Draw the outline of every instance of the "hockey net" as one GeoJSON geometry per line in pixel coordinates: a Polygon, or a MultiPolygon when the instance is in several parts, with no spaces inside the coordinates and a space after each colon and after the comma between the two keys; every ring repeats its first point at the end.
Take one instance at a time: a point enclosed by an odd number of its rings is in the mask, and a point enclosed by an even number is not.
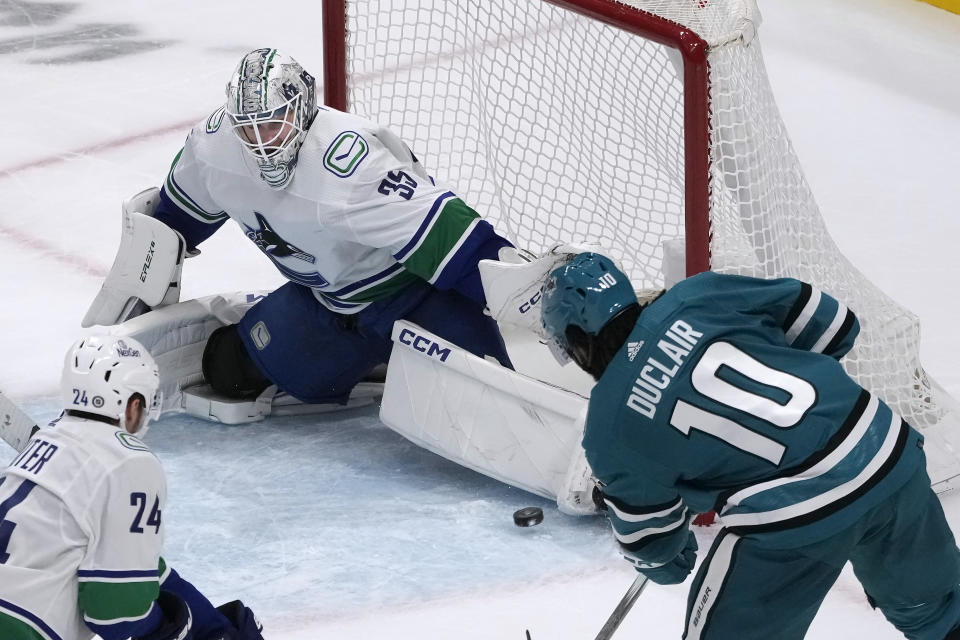
{"type": "Polygon", "coordinates": [[[757,30],[761,16],[752,0],[483,0],[324,0],[325,97],[328,105],[369,117],[394,128],[436,177],[447,183],[519,246],[537,253],[560,241],[596,241],[618,258],[638,287],[664,287],[673,254],[685,261],[686,276],[706,269],[765,277],[791,276],[812,283],[847,304],[858,316],[863,327],[856,347],[843,361],[850,374],[866,388],[878,394],[913,425],[927,432],[931,476],[936,483],[959,476],[960,468],[950,442],[958,427],[954,401],[925,374],[919,360],[919,320],[874,286],[843,256],[829,235],[782,122],[766,74],[757,30]]]}

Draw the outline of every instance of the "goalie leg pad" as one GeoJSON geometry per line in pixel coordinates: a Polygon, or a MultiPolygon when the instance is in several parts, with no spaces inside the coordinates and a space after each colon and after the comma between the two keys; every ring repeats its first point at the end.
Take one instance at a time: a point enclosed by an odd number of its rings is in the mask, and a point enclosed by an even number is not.
{"type": "Polygon", "coordinates": [[[229,398],[244,399],[255,398],[273,383],[262,373],[250,357],[238,334],[237,325],[229,325],[217,329],[209,337],[202,358],[202,368],[204,377],[214,390],[229,398]]]}
{"type": "Polygon", "coordinates": [[[556,500],[562,511],[574,515],[587,515],[598,511],[592,500],[593,484],[589,467],[582,455],[583,419],[588,404],[585,397],[523,375],[486,359],[480,358],[409,321],[401,320],[395,323],[393,336],[394,342],[379,416],[384,424],[413,442],[450,460],[508,484],[556,500]]]}

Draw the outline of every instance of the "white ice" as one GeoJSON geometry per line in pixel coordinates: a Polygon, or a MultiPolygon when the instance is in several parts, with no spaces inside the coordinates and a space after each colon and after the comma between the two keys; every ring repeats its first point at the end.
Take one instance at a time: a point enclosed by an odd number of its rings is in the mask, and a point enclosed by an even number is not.
{"type": "MultiPolygon", "coordinates": [[[[406,442],[378,423],[376,409],[360,409],[313,419],[286,418],[243,427],[225,427],[174,416],[155,425],[148,440],[165,464],[169,479],[166,558],[216,602],[240,597],[256,610],[272,640],[304,640],[323,637],[466,638],[523,638],[527,628],[535,640],[593,638],[635,574],[618,556],[604,520],[565,517],[545,501],[453,465],[406,442]],[[545,507],[545,523],[529,530],[512,526],[511,511],[528,504],[545,507]]],[[[80,333],[80,319],[111,263],[119,236],[119,203],[124,197],[160,182],[190,126],[218,106],[227,76],[241,53],[256,46],[280,46],[320,76],[320,3],[296,0],[281,3],[168,1],[163,3],[86,0],[52,3],[0,0],[0,98],[5,106],[0,149],[0,386],[39,420],[56,414],[56,387],[63,352],[80,333]]],[[[846,255],[878,286],[921,317],[924,367],[957,398],[960,393],[956,243],[960,235],[960,113],[960,17],[912,0],[760,0],[765,20],[760,31],[768,68],[782,113],[831,232],[846,255]]],[[[279,285],[282,280],[267,260],[229,224],[184,269],[184,297],[279,285]]],[[[848,570],[826,600],[808,638],[901,638],[870,606],[848,570]]],[[[679,638],[687,586],[652,586],[644,593],[616,636],[622,638],[679,638]]],[[[953,524],[960,525],[960,497],[943,499],[953,524]]],[[[713,530],[698,531],[701,549],[708,548],[713,530]]],[[[12,452],[0,444],[0,459],[12,452]]]]}

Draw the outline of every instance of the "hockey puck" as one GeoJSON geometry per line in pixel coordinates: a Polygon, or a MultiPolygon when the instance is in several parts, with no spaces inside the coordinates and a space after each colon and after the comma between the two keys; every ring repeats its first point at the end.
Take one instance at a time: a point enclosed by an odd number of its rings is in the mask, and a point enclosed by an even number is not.
{"type": "Polygon", "coordinates": [[[520,527],[530,527],[541,523],[544,517],[542,509],[538,507],[527,507],[517,510],[513,515],[513,519],[515,524],[520,527]]]}

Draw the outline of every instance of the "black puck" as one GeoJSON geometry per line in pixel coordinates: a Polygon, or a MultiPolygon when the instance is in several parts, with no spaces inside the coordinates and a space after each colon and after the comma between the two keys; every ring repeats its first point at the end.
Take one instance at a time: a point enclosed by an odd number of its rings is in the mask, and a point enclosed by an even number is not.
{"type": "Polygon", "coordinates": [[[520,527],[530,527],[539,524],[543,521],[543,512],[541,508],[537,507],[526,507],[518,510],[513,514],[513,519],[515,524],[520,527]]]}

